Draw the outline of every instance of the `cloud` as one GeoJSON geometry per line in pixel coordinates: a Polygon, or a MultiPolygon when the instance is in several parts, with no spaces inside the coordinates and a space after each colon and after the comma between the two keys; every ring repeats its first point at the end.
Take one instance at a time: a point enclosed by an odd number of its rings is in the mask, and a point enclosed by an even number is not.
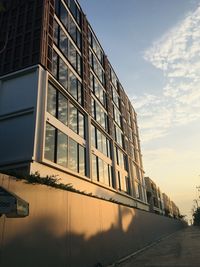
{"type": "Polygon", "coordinates": [[[134,106],[138,114],[139,123],[141,130],[142,140],[147,142],[153,139],[167,135],[171,127],[189,123],[200,118],[200,35],[200,6],[196,10],[186,15],[184,19],[160,38],[160,39],[154,42],[151,47],[144,52],[144,59],[154,66],[156,68],[162,71],[165,79],[165,84],[160,95],[146,94],[142,95],[134,99],[134,106]]]}

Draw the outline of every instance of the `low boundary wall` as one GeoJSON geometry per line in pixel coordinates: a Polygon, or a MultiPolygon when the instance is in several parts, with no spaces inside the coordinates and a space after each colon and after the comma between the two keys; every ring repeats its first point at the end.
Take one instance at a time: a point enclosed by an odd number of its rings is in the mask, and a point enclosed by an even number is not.
{"type": "Polygon", "coordinates": [[[184,223],[180,221],[140,210],[79,194],[39,184],[30,184],[22,180],[18,180],[8,176],[0,174],[0,186],[12,192],[29,203],[29,216],[22,218],[8,218],[4,215],[0,217],[0,267],[20,266],[39,267],[94,267],[98,262],[105,266],[115,261],[134,252],[155,241],[184,227],[184,223]]]}

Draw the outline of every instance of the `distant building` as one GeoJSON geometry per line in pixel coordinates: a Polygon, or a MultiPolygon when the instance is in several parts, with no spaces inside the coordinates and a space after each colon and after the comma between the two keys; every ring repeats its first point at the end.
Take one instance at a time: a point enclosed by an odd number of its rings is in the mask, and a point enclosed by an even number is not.
{"type": "Polygon", "coordinates": [[[160,191],[160,190],[155,183],[155,182],[148,177],[145,177],[146,190],[147,194],[147,201],[149,205],[150,211],[159,214],[164,214],[164,206],[161,192],[160,191]]]}
{"type": "Polygon", "coordinates": [[[179,209],[173,201],[171,201],[169,197],[164,193],[162,193],[160,189],[153,180],[148,177],[145,177],[145,181],[147,196],[147,201],[149,205],[149,210],[152,212],[170,217],[175,218],[180,218],[180,213],[179,209]]]}
{"type": "MultiPolygon", "coordinates": [[[[64,183],[69,184],[79,190],[109,199],[148,210],[137,120],[137,115],[103,49],[77,1],[71,0],[4,0],[5,11],[0,14],[0,54],[0,170],[12,170],[29,174],[38,171],[42,176],[55,175],[64,183]]],[[[159,205],[160,199],[153,194],[154,208],[160,210],[159,205]]]]}

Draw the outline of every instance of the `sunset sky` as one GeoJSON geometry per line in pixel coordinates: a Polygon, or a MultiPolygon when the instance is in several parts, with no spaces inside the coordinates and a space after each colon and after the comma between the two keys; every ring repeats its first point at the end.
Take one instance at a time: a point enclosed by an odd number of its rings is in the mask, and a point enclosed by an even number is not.
{"type": "Polygon", "coordinates": [[[79,0],[81,5],[103,48],[115,70],[138,115],[138,119],[145,174],[155,181],[160,188],[179,206],[182,214],[186,214],[190,220],[194,200],[197,196],[196,186],[200,184],[200,54],[200,0],[171,0],[167,1],[153,0],[79,0]]]}

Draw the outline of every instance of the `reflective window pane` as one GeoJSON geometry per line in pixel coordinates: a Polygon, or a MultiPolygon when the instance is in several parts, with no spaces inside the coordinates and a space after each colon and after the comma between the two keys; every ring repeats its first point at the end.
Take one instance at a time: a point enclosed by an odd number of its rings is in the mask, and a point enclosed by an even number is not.
{"type": "Polygon", "coordinates": [[[60,28],[60,41],[59,45],[62,52],[65,56],[66,57],[68,58],[68,39],[63,30],[60,28]]]}
{"type": "Polygon", "coordinates": [[[76,58],[76,50],[73,44],[70,42],[69,45],[69,60],[72,65],[76,70],[77,66],[76,61],[77,63],[76,58]]]}
{"type": "Polygon", "coordinates": [[[57,53],[53,50],[52,66],[52,73],[55,78],[58,79],[58,57],[57,53]]]}
{"type": "Polygon", "coordinates": [[[82,115],[79,111],[78,114],[78,122],[79,130],[78,134],[82,137],[84,138],[85,136],[84,132],[86,131],[84,131],[85,125],[85,123],[83,113],[82,115]]]}
{"type": "Polygon", "coordinates": [[[78,161],[77,148],[77,143],[73,140],[70,138],[69,139],[69,153],[68,168],[73,171],[76,172],[78,172],[78,163],[77,165],[78,161]]]}
{"type": "Polygon", "coordinates": [[[104,183],[109,186],[109,171],[108,167],[109,165],[108,164],[104,162],[104,183]]]}
{"type": "Polygon", "coordinates": [[[68,22],[68,13],[61,1],[60,2],[60,18],[65,27],[67,28],[68,22]]]}
{"type": "Polygon", "coordinates": [[[69,106],[69,124],[70,130],[71,128],[74,132],[78,133],[78,127],[77,123],[78,113],[77,109],[70,103],[69,106]]]}
{"type": "Polygon", "coordinates": [[[98,158],[98,167],[99,181],[100,182],[104,183],[104,163],[102,159],[98,158]]]}
{"type": "Polygon", "coordinates": [[[69,25],[68,29],[71,36],[74,41],[76,42],[76,26],[72,18],[70,16],[69,19],[69,25]]]}
{"type": "Polygon", "coordinates": [[[69,91],[72,96],[76,99],[77,99],[77,79],[75,75],[70,71],[69,74],[69,91]]]}
{"type": "Polygon", "coordinates": [[[97,169],[97,157],[94,155],[92,155],[92,179],[97,181],[98,180],[97,169]]]}
{"type": "Polygon", "coordinates": [[[68,124],[68,106],[67,99],[60,93],[59,92],[58,101],[58,119],[66,125],[68,124]]]}
{"type": "Polygon", "coordinates": [[[57,163],[62,166],[67,167],[67,135],[66,135],[60,131],[58,131],[57,142],[57,163]]]}
{"type": "Polygon", "coordinates": [[[56,98],[56,90],[49,82],[48,86],[48,90],[47,103],[47,110],[51,115],[56,116],[56,101],[57,103],[56,98]]]}
{"type": "Polygon", "coordinates": [[[92,124],[91,127],[91,145],[94,147],[96,147],[96,131],[94,126],[92,124]]]}
{"type": "Polygon", "coordinates": [[[53,162],[55,161],[55,141],[56,129],[48,123],[46,125],[46,129],[45,146],[45,155],[44,153],[45,158],[53,162]]]}
{"type": "Polygon", "coordinates": [[[85,175],[85,148],[80,145],[79,146],[79,172],[81,175],[85,175]]]}
{"type": "Polygon", "coordinates": [[[58,44],[58,36],[59,38],[58,34],[59,28],[58,24],[54,19],[54,42],[57,46],[58,44]]]}
{"type": "Polygon", "coordinates": [[[66,88],[68,88],[68,70],[67,66],[64,61],[60,58],[59,59],[59,82],[66,88]]]}

